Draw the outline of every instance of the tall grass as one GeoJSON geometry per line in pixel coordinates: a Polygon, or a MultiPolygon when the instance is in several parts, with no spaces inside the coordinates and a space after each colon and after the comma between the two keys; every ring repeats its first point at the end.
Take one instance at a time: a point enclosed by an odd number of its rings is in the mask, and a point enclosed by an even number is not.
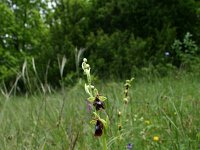
{"type": "MultiPolygon", "coordinates": [[[[127,110],[128,116],[123,128],[124,130],[121,141],[119,142],[118,128],[117,124],[118,120],[118,109],[123,98],[123,82],[113,82],[99,83],[97,86],[100,92],[104,94],[108,99],[106,106],[110,120],[110,124],[108,132],[108,147],[112,150],[119,150],[126,149],[128,143],[133,144],[134,149],[143,149],[147,150],[158,149],[166,150],[170,149],[191,150],[197,150],[200,143],[200,123],[199,119],[200,115],[200,79],[189,75],[188,76],[157,78],[154,80],[136,79],[129,91],[131,99],[127,110]],[[158,142],[153,139],[155,136],[159,137],[158,142]]],[[[87,123],[91,120],[91,115],[86,108],[86,100],[87,96],[84,91],[82,84],[78,84],[72,88],[62,87],[62,91],[53,91],[50,93],[41,92],[37,94],[29,96],[9,96],[5,97],[5,94],[0,96],[0,149],[10,150],[17,149],[59,149],[96,150],[101,149],[99,143],[98,138],[93,137],[94,127],[87,123]]]]}

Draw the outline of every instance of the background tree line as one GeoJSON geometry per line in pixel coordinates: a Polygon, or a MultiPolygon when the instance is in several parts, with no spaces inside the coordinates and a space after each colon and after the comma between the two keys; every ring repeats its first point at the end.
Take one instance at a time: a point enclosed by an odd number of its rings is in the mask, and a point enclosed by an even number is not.
{"type": "MultiPolygon", "coordinates": [[[[0,0],[0,80],[8,84],[12,83],[22,66],[25,58],[30,65],[32,57],[34,58],[39,77],[45,81],[44,75],[47,71],[47,66],[49,66],[48,71],[48,80],[51,84],[58,85],[60,80],[58,60],[65,56],[67,60],[64,73],[66,83],[70,82],[78,77],[77,60],[75,56],[81,48],[85,49],[83,56],[88,58],[92,67],[96,67],[93,71],[101,77],[115,77],[126,78],[134,74],[138,74],[142,71],[156,71],[162,75],[166,74],[170,69],[179,68],[183,68],[188,71],[199,70],[200,42],[200,2],[196,0],[100,0],[0,0]]],[[[33,72],[30,68],[30,74],[33,72]]]]}

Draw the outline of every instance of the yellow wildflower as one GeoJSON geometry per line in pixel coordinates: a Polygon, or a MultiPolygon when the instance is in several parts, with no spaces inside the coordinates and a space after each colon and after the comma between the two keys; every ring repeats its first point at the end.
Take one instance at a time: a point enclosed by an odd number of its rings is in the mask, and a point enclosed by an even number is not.
{"type": "Polygon", "coordinates": [[[158,142],[159,141],[159,137],[158,136],[154,136],[153,139],[153,141],[158,142]]]}

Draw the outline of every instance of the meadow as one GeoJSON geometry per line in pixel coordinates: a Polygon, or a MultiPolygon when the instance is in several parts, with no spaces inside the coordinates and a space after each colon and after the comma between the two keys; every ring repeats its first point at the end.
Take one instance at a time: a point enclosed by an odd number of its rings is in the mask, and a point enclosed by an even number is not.
{"type": "Polygon", "coordinates": [[[200,150],[200,36],[200,0],[195,0],[151,0],[52,0],[0,0],[0,150],[200,150]]]}
{"type": "MultiPolygon", "coordinates": [[[[177,74],[173,76],[163,77],[141,77],[134,80],[129,90],[130,101],[126,107],[126,114],[121,114],[124,118],[121,131],[118,131],[118,111],[123,103],[124,81],[98,81],[94,82],[100,93],[107,97],[105,105],[109,118],[109,122],[107,135],[107,145],[109,150],[121,150],[125,149],[142,150],[199,150],[200,144],[200,123],[199,119],[200,115],[200,79],[195,76],[187,74],[177,74]],[[127,147],[128,144],[133,147],[127,147]]],[[[86,100],[88,97],[84,90],[85,79],[81,79],[74,87],[64,87],[60,90],[53,90],[50,92],[42,92],[31,95],[19,95],[7,97],[2,94],[0,98],[0,149],[5,150],[33,149],[44,150],[42,149],[51,150],[67,149],[74,150],[101,150],[102,146],[101,137],[94,137],[95,126],[89,123],[93,115],[87,108],[86,100]]]]}

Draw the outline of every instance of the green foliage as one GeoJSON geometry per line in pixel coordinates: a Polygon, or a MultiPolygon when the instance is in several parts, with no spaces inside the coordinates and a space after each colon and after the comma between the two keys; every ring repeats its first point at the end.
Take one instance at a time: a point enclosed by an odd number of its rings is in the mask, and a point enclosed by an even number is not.
{"type": "Polygon", "coordinates": [[[0,3],[0,81],[2,81],[8,85],[9,86],[11,86],[13,83],[20,67],[20,61],[22,60],[17,59],[21,56],[22,56],[19,52],[19,55],[15,50],[15,48],[12,36],[16,29],[15,26],[15,16],[12,10],[4,3],[0,3]]]}
{"type": "MultiPolygon", "coordinates": [[[[190,70],[196,69],[194,63],[191,65],[190,59],[194,59],[194,57],[188,56],[194,54],[188,54],[183,56],[178,54],[179,53],[170,48],[175,39],[182,39],[186,32],[192,33],[197,49],[200,44],[200,21],[199,17],[200,3],[193,0],[181,0],[177,1],[169,0],[126,0],[91,0],[87,1],[83,0],[54,0],[50,1],[46,0],[42,1],[37,0],[33,1],[21,0],[1,0],[0,7],[0,46],[2,52],[8,52],[16,61],[16,66],[22,65],[25,58],[29,58],[34,57],[38,72],[38,76],[42,78],[48,67],[48,79],[50,83],[56,86],[60,85],[59,80],[61,80],[59,73],[58,58],[66,56],[67,62],[63,74],[67,84],[79,77],[80,63],[77,63],[77,53],[76,49],[86,49],[82,55],[88,58],[96,69],[94,73],[103,78],[113,77],[128,78],[134,74],[138,74],[143,70],[140,68],[158,69],[152,72],[167,72],[168,65],[172,64],[172,67],[191,68],[186,66],[193,66],[190,70]],[[164,52],[170,52],[171,56],[165,57],[164,52]],[[20,56],[23,51],[23,57],[20,56]]],[[[194,49],[190,44],[183,41],[184,45],[190,46],[181,49],[194,49]]]]}
{"type": "Polygon", "coordinates": [[[140,38],[135,38],[133,34],[128,33],[128,31],[126,32],[117,31],[111,34],[104,33],[101,29],[100,31],[98,31],[96,36],[93,35],[95,34],[91,34],[88,39],[92,43],[86,43],[91,46],[85,54],[89,56],[89,60],[93,60],[92,65],[98,68],[98,74],[101,76],[117,75],[119,77],[124,77],[128,75],[132,71],[132,67],[135,66],[142,66],[148,58],[146,57],[147,55],[146,51],[148,47],[147,41],[144,40],[140,38]],[[139,59],[142,58],[144,59],[139,59]]]}
{"type": "Polygon", "coordinates": [[[192,36],[193,35],[188,32],[187,32],[184,37],[182,42],[178,40],[175,40],[172,46],[172,50],[176,53],[177,57],[174,59],[179,59],[175,61],[179,61],[180,64],[179,64],[182,69],[184,69],[195,72],[195,71],[199,70],[200,66],[200,62],[199,58],[200,50],[199,48],[193,40],[191,38],[192,36]]]}
{"type": "Polygon", "coordinates": [[[14,79],[17,74],[18,71],[20,66],[19,67],[19,62],[17,58],[16,59],[16,54],[14,57],[13,55],[8,52],[10,51],[5,50],[0,47],[0,78],[1,82],[2,80],[7,83],[8,83],[14,79]]]}

